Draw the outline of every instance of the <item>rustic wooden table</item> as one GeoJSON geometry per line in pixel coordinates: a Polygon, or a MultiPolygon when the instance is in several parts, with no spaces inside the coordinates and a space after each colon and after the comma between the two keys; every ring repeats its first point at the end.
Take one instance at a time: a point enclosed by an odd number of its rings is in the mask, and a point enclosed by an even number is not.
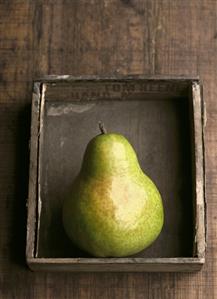
{"type": "Polygon", "coordinates": [[[217,239],[216,234],[217,208],[216,203],[217,191],[217,87],[217,0],[211,0],[121,0],[58,0],[54,1],[30,0],[1,0],[0,6],[0,168],[0,298],[29,298],[85,298],[157,298],[191,298],[217,298],[217,239]],[[28,145],[32,80],[46,74],[97,75],[132,74],[161,75],[199,75],[203,81],[207,109],[206,144],[206,169],[207,217],[208,227],[206,264],[201,272],[192,274],[170,273],[131,273],[127,274],[101,273],[78,274],[66,273],[32,273],[25,265],[25,244],[26,204],[28,177],[28,145]]]}

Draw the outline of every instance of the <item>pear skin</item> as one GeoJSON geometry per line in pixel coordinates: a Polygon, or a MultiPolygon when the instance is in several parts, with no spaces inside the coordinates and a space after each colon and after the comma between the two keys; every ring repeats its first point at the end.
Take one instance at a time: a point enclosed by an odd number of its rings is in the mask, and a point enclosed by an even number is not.
{"type": "Polygon", "coordinates": [[[103,133],[93,138],[88,144],[85,152],[81,169],[72,186],[72,190],[68,198],[64,201],[62,214],[63,218],[63,223],[66,233],[73,243],[83,250],[96,257],[123,257],[135,254],[149,246],[159,235],[162,229],[164,218],[163,206],[161,196],[156,186],[146,174],[141,169],[134,149],[125,137],[119,134],[111,133],[103,133]]]}

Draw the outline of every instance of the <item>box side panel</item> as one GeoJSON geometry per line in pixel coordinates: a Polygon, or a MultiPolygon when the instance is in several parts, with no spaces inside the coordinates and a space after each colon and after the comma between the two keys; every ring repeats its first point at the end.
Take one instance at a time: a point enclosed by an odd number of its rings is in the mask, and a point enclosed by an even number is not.
{"type": "Polygon", "coordinates": [[[196,252],[198,257],[205,257],[205,249],[206,245],[205,236],[205,195],[204,191],[205,185],[204,152],[203,133],[203,116],[201,90],[200,84],[198,82],[194,82],[192,86],[193,103],[194,119],[194,125],[195,147],[195,175],[196,183],[195,181],[196,195],[196,230],[195,236],[196,248],[196,252]]]}
{"type": "Polygon", "coordinates": [[[37,182],[37,205],[36,210],[37,215],[36,216],[37,222],[36,229],[35,248],[35,255],[37,258],[38,254],[39,238],[40,222],[41,212],[42,207],[41,190],[41,177],[42,167],[41,160],[43,144],[44,130],[44,115],[45,97],[46,87],[47,87],[45,83],[44,82],[41,86],[41,97],[40,102],[39,121],[39,125],[38,144],[38,163],[37,168],[38,173],[37,182]]]}
{"type": "Polygon", "coordinates": [[[121,259],[113,262],[111,261],[102,260],[98,259],[98,262],[93,260],[87,260],[77,262],[69,259],[30,259],[29,262],[30,268],[34,271],[53,271],[76,272],[190,272],[199,271],[203,265],[205,259],[187,258],[174,259],[138,259],[138,261],[135,259],[127,259],[123,260],[121,259]]]}
{"type": "Polygon", "coordinates": [[[27,232],[26,255],[27,259],[34,256],[35,234],[36,219],[37,185],[37,173],[38,151],[38,143],[39,121],[40,99],[40,83],[35,83],[34,86],[32,98],[31,126],[30,149],[30,154],[29,177],[29,187],[27,205],[28,210],[27,223],[27,232]]]}
{"type": "Polygon", "coordinates": [[[156,100],[161,99],[166,96],[169,97],[173,96],[174,97],[187,96],[188,88],[191,85],[189,80],[170,80],[138,79],[131,80],[127,79],[93,79],[91,80],[81,80],[59,81],[51,83],[47,82],[47,88],[46,95],[48,101],[69,101],[73,100],[78,102],[82,100],[89,101],[96,100],[106,100],[111,99],[128,100],[136,98],[142,100],[151,98],[156,100]]]}
{"type": "Polygon", "coordinates": [[[89,75],[91,76],[86,75],[82,76],[62,75],[48,75],[43,77],[38,80],[39,81],[43,83],[52,83],[69,82],[67,83],[82,81],[84,82],[89,81],[133,81],[137,80],[154,81],[158,82],[161,81],[175,82],[187,84],[191,84],[192,81],[199,81],[199,76],[176,76],[156,75],[152,76],[135,74],[123,75],[125,76],[116,74],[115,76],[105,76],[89,75]]]}

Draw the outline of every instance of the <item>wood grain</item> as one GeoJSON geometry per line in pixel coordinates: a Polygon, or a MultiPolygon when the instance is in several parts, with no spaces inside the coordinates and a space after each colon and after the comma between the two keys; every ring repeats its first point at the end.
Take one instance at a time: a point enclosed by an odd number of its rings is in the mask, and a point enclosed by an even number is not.
{"type": "Polygon", "coordinates": [[[54,1],[44,0],[15,0],[7,1],[1,0],[0,5],[0,103],[0,151],[1,163],[0,180],[1,184],[0,203],[0,298],[127,298],[191,298],[217,298],[217,241],[216,234],[217,206],[216,202],[217,192],[217,135],[216,131],[217,115],[217,91],[216,87],[217,77],[217,29],[216,25],[217,5],[215,0],[170,1],[132,0],[98,0],[80,1],[58,0],[54,1]],[[27,196],[28,148],[29,124],[32,79],[47,74],[56,74],[79,75],[152,74],[187,75],[200,75],[204,85],[204,95],[207,105],[207,122],[205,135],[206,149],[206,186],[208,230],[206,263],[202,271],[196,274],[163,274],[159,273],[145,274],[116,274],[112,273],[98,274],[79,274],[31,273],[25,266],[24,256],[25,252],[25,224],[26,218],[25,201],[27,196]]]}

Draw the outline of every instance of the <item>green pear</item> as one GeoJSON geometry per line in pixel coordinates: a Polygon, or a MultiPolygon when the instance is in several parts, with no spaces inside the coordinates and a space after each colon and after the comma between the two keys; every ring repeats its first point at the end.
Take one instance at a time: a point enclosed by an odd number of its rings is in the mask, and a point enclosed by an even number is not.
{"type": "Polygon", "coordinates": [[[72,190],[70,194],[63,204],[63,224],[68,237],[80,248],[94,256],[99,257],[122,257],[135,254],[149,246],[159,235],[163,226],[164,216],[162,201],[159,191],[149,177],[145,175],[140,166],[134,149],[125,137],[119,134],[105,132],[104,128],[100,126],[102,133],[91,140],[88,144],[85,152],[81,169],[72,186],[72,190]]]}

